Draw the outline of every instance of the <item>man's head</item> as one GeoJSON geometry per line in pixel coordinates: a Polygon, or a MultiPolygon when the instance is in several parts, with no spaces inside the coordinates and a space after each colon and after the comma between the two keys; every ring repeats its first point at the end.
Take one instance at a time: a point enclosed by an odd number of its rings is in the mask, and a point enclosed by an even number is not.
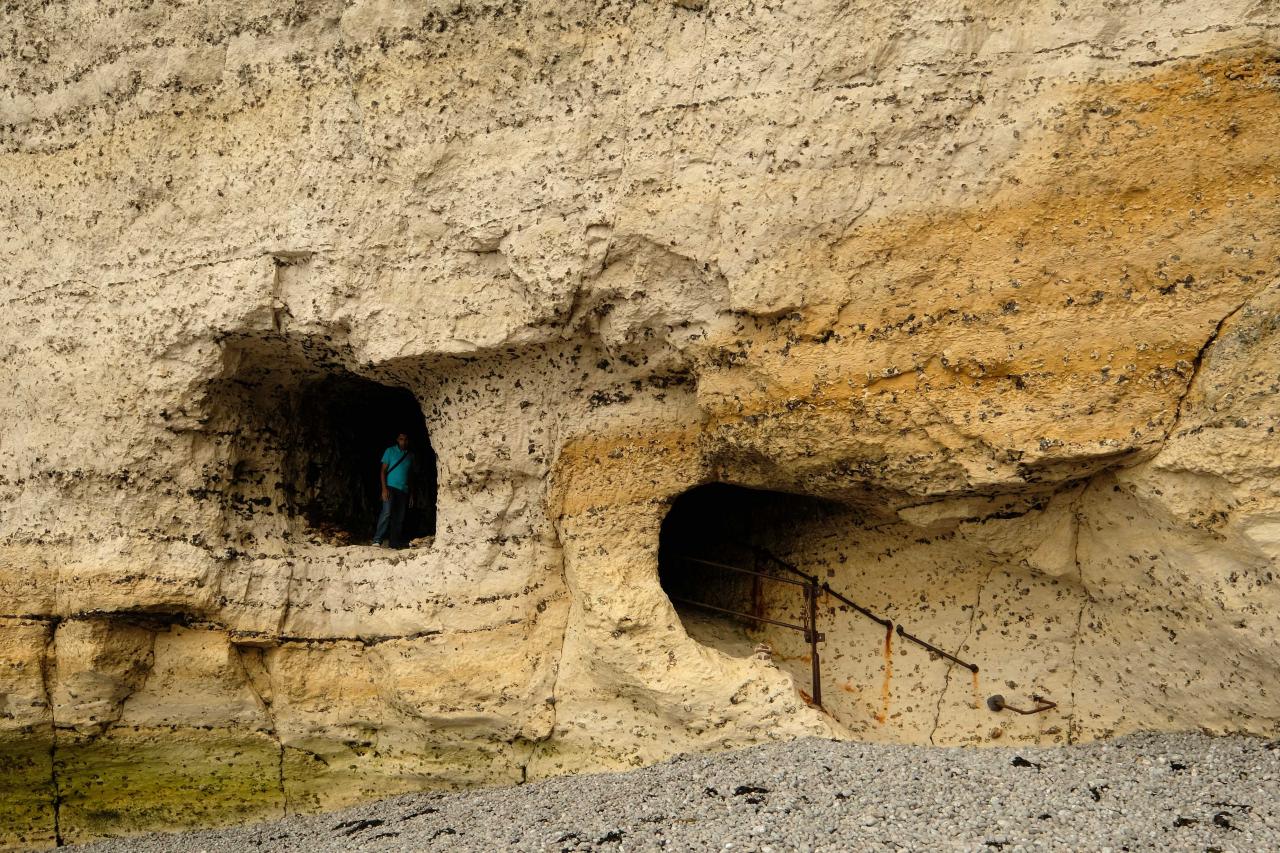
{"type": "Polygon", "coordinates": [[[408,434],[404,432],[400,432],[397,436],[396,441],[397,446],[403,451],[408,449],[409,443],[409,438],[408,434]]]}

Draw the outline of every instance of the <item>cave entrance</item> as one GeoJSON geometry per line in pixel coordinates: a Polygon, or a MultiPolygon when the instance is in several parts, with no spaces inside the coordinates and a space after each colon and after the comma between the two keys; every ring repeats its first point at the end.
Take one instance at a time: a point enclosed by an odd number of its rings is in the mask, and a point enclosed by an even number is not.
{"type": "Polygon", "coordinates": [[[775,555],[788,550],[792,522],[799,516],[822,512],[828,503],[809,497],[717,483],[694,488],[675,499],[661,527],[659,546],[659,580],[691,638],[737,657],[754,653],[766,627],[791,631],[810,646],[809,675],[816,676],[816,581],[775,555]]]}
{"type": "Polygon", "coordinates": [[[402,539],[406,541],[434,535],[436,524],[436,456],[432,448],[422,408],[411,391],[382,384],[350,374],[338,374],[307,383],[299,389],[295,438],[290,449],[295,509],[323,540],[340,544],[355,544],[371,542],[381,504],[380,464],[383,451],[396,443],[398,433],[407,433],[413,457],[410,481],[411,507],[406,513],[402,539]]]}
{"type": "MultiPolygon", "coordinates": [[[[843,552],[851,538],[874,538],[865,507],[800,495],[712,483],[692,489],[674,500],[659,533],[659,580],[690,638],[737,658],[754,654],[767,658],[789,674],[805,699],[844,720],[873,719],[882,725],[890,714],[893,642],[925,650],[931,659],[969,669],[977,694],[979,665],[957,656],[965,641],[950,652],[887,617],[895,613],[891,591],[873,608],[857,601],[867,592],[839,582],[835,567],[847,563],[843,552]],[[823,657],[827,660],[827,679],[836,674],[841,690],[828,692],[832,705],[822,705],[823,657]]],[[[914,526],[896,540],[880,537],[874,553],[865,553],[863,565],[870,566],[910,543],[930,545],[914,526]]],[[[927,601],[926,592],[909,582],[903,588],[921,604],[927,601]]],[[[937,539],[950,549],[952,537],[944,534],[937,539]]],[[[962,615],[954,623],[968,625],[972,617],[962,615]]],[[[1036,714],[1053,706],[1042,702],[1036,714]]],[[[958,565],[956,576],[971,569],[958,565]]]]}

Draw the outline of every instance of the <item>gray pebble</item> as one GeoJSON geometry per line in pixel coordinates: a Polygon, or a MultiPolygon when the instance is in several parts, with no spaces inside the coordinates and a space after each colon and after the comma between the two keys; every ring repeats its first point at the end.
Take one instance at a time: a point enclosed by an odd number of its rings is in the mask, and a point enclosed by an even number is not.
{"type": "Polygon", "coordinates": [[[152,851],[342,851],[641,850],[826,851],[910,849],[991,850],[1280,850],[1280,750],[1263,740],[1243,737],[1212,738],[1196,734],[1133,735],[1112,743],[1053,748],[940,748],[808,740],[755,747],[706,758],[683,757],[639,771],[548,780],[510,788],[405,795],[330,814],[298,816],[255,826],[115,840],[81,849],[145,853],[152,851]],[[370,821],[370,828],[349,834],[334,827],[352,821],[370,821]],[[1184,772],[1168,770],[1173,763],[1188,767],[1184,772]],[[437,811],[422,813],[427,802],[437,811]]]}

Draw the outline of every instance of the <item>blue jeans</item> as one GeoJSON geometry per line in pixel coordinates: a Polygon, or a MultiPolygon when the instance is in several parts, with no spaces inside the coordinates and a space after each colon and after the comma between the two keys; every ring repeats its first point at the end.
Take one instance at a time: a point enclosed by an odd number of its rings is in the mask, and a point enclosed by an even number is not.
{"type": "Polygon", "coordinates": [[[382,502],[382,507],[378,518],[376,532],[373,540],[375,545],[385,542],[392,547],[400,547],[404,544],[401,540],[402,530],[407,508],[408,498],[407,492],[391,487],[387,487],[390,499],[382,502]]]}

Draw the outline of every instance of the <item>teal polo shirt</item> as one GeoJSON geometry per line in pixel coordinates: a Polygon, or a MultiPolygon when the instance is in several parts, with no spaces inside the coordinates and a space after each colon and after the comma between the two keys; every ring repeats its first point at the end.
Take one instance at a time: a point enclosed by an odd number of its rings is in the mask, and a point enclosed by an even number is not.
{"type": "Polygon", "coordinates": [[[386,449],[382,457],[382,463],[388,466],[387,485],[401,491],[407,491],[410,472],[413,463],[411,451],[402,451],[396,444],[386,449]],[[410,457],[401,462],[400,460],[405,457],[410,457]],[[394,470],[389,470],[394,466],[394,470]]]}

